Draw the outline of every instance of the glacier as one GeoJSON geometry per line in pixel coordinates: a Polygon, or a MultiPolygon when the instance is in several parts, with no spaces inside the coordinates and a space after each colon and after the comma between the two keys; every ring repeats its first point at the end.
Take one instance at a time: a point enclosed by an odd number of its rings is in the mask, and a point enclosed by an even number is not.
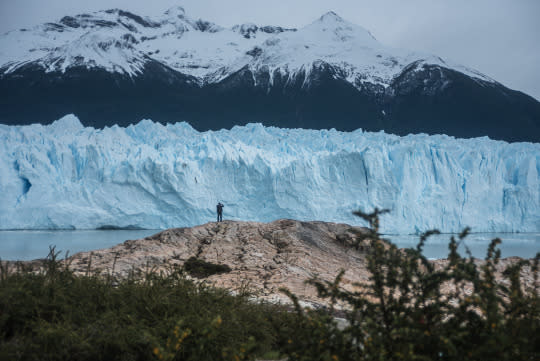
{"type": "Polygon", "coordinates": [[[436,228],[443,232],[457,232],[470,225],[473,232],[540,232],[540,143],[508,143],[487,138],[458,139],[444,135],[410,135],[402,137],[381,132],[287,129],[251,124],[218,131],[198,132],[185,122],[163,125],[146,119],[125,128],[116,126],[99,129],[84,127],[74,115],[68,115],[49,125],[12,126],[0,125],[0,229],[91,229],[111,226],[156,229],[190,226],[215,220],[215,205],[219,201],[225,204],[224,219],[268,222],[280,218],[329,221],[365,225],[351,212],[358,209],[369,211],[375,207],[391,209],[390,213],[382,216],[382,232],[396,234],[410,234],[436,228]]]}

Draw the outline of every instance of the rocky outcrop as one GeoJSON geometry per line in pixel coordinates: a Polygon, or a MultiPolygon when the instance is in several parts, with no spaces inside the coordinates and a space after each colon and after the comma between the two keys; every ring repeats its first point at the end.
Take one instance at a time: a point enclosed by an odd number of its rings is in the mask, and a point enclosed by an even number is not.
{"type": "Polygon", "coordinates": [[[364,229],[343,224],[320,222],[305,222],[285,219],[267,223],[226,221],[219,223],[209,223],[195,227],[170,229],[140,240],[129,240],[112,248],[76,254],[69,259],[71,269],[80,274],[84,274],[88,271],[109,274],[119,277],[126,277],[131,272],[168,272],[173,266],[183,266],[184,262],[193,257],[209,262],[226,265],[232,268],[230,272],[210,276],[204,281],[216,286],[228,288],[234,292],[240,292],[247,289],[260,298],[267,300],[288,302],[287,297],[278,290],[283,287],[288,288],[307,304],[317,304],[321,302],[316,295],[316,290],[311,286],[304,284],[306,280],[314,276],[330,281],[334,279],[341,269],[346,269],[342,286],[352,290],[352,283],[368,279],[365,267],[365,252],[369,246],[369,241],[364,242],[357,251],[346,245],[355,238],[356,232],[364,232],[364,229]]]}

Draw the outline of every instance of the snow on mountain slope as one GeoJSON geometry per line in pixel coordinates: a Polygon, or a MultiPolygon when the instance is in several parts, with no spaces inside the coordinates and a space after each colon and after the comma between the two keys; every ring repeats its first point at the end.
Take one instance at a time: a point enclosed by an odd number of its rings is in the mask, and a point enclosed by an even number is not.
{"type": "Polygon", "coordinates": [[[0,37],[0,68],[4,68],[6,72],[11,72],[28,63],[35,62],[50,72],[56,70],[64,72],[66,68],[74,66],[100,67],[112,72],[126,73],[134,76],[141,71],[140,65],[150,60],[156,60],[182,73],[202,78],[214,72],[243,54],[259,41],[269,37],[273,32],[284,31],[280,28],[268,27],[254,30],[241,26],[225,29],[215,24],[202,20],[195,20],[186,16],[182,8],[171,8],[159,19],[143,18],[131,13],[116,9],[62,18],[58,23],[49,23],[32,28],[9,32],[0,37]],[[252,36],[246,36],[246,31],[252,31],[252,36]]]}
{"type": "Polygon", "coordinates": [[[0,125],[0,229],[93,228],[109,225],[124,227],[162,228],[194,225],[214,220],[215,204],[221,200],[225,205],[224,218],[265,221],[283,218],[359,223],[359,219],[350,213],[357,209],[389,208],[393,211],[382,219],[384,232],[408,233],[437,228],[445,232],[461,230],[465,226],[471,226],[473,231],[505,231],[540,232],[540,143],[508,143],[482,138],[465,140],[444,136],[411,135],[402,137],[381,133],[325,131],[275,128],[254,124],[218,131],[198,132],[185,123],[163,125],[147,120],[126,128],[115,126],[101,130],[85,127],[71,114],[50,125],[12,126],[0,125]]]}
{"type": "Polygon", "coordinates": [[[253,60],[249,62],[250,68],[255,71],[268,67],[271,74],[277,69],[282,73],[289,73],[294,76],[299,72],[305,73],[308,80],[310,72],[320,63],[326,63],[338,69],[350,83],[356,84],[367,82],[387,87],[396,76],[408,65],[414,62],[418,62],[418,66],[425,63],[451,67],[438,57],[385,47],[381,44],[365,29],[346,21],[333,12],[329,12],[314,22],[293,33],[288,33],[270,38],[256,48],[253,60]]]}
{"type": "Polygon", "coordinates": [[[271,26],[260,27],[250,23],[224,28],[204,20],[196,20],[187,16],[182,8],[172,8],[157,20],[116,9],[62,18],[58,23],[49,23],[32,28],[8,32],[0,37],[0,72],[10,73],[27,64],[34,63],[44,68],[46,72],[57,71],[65,72],[67,68],[77,66],[102,68],[106,70],[135,76],[143,71],[143,65],[149,61],[157,61],[183,74],[193,76],[203,83],[217,82],[246,66],[254,72],[269,71],[271,78],[275,71],[289,76],[306,75],[321,63],[329,64],[337,69],[339,74],[357,87],[366,82],[385,87],[408,66],[426,64],[437,65],[457,70],[470,76],[492,82],[486,76],[461,66],[450,64],[436,56],[383,47],[366,29],[346,21],[331,11],[314,22],[298,30],[271,26]]]}

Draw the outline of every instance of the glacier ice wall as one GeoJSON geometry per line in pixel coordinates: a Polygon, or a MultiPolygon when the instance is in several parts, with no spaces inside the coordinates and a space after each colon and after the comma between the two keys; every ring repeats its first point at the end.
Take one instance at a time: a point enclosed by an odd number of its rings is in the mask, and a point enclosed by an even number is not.
{"type": "Polygon", "coordinates": [[[289,218],[363,224],[351,211],[358,209],[388,208],[393,211],[382,219],[383,231],[389,233],[413,233],[434,228],[447,232],[458,231],[467,225],[477,232],[540,232],[540,144],[503,142],[482,138],[464,140],[445,136],[412,135],[401,137],[382,133],[322,131],[265,127],[255,124],[218,131],[198,132],[185,123],[163,125],[147,120],[126,128],[116,126],[99,130],[83,127],[75,116],[69,115],[50,125],[12,126],[0,125],[0,229],[27,229],[96,228],[104,226],[159,228],[187,226],[214,221],[217,200],[225,203],[224,218],[260,221],[289,218]]]}

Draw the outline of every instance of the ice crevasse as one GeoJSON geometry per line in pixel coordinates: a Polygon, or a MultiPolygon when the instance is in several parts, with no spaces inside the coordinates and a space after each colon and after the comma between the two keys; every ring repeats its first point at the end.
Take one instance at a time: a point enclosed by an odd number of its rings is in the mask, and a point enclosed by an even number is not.
{"type": "Polygon", "coordinates": [[[469,225],[474,232],[540,232],[540,143],[508,143],[487,138],[459,139],[443,135],[428,136],[424,134],[401,137],[380,132],[286,129],[250,124],[227,130],[198,132],[185,122],[164,125],[145,120],[126,128],[115,126],[103,129],[85,128],[75,116],[68,115],[50,125],[10,126],[0,125],[0,229],[92,229],[106,226],[147,228],[151,229],[190,226],[214,220],[216,202],[225,203],[224,218],[265,222],[281,218],[343,222],[355,225],[364,223],[351,212],[358,209],[369,211],[376,207],[392,210],[382,217],[382,231],[386,233],[416,233],[436,228],[444,232],[456,232],[469,225]]]}

